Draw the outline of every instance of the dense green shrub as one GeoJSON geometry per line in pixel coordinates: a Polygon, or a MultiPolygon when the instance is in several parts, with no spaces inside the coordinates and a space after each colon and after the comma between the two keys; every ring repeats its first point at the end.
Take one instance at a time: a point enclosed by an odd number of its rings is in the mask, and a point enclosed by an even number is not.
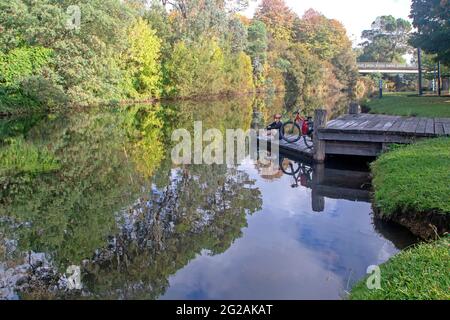
{"type": "Polygon", "coordinates": [[[50,62],[53,52],[53,50],[39,46],[37,47],[24,47],[16,48],[6,53],[0,52],[0,85],[11,88],[18,88],[21,81],[27,77],[39,73],[42,67],[46,65],[50,62]]]}
{"type": "Polygon", "coordinates": [[[161,74],[159,58],[161,42],[156,35],[154,30],[151,29],[147,22],[142,19],[138,19],[131,27],[129,31],[129,47],[123,56],[122,60],[124,61],[123,69],[127,75],[124,78],[125,93],[130,97],[135,98],[141,98],[159,97],[161,93],[161,74]]]}

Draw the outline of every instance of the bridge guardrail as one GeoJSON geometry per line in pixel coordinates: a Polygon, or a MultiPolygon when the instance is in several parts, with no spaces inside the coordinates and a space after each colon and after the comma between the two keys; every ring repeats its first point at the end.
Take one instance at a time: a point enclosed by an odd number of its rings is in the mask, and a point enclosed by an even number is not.
{"type": "Polygon", "coordinates": [[[413,70],[418,68],[418,66],[416,65],[399,64],[393,63],[373,62],[358,62],[357,65],[359,69],[405,69],[409,70],[409,69],[413,70]]]}

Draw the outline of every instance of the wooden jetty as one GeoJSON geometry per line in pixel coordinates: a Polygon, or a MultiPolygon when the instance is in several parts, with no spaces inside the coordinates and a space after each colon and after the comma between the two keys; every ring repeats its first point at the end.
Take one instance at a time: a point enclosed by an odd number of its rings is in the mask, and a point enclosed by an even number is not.
{"type": "MultiPolygon", "coordinates": [[[[313,160],[314,150],[313,148],[307,146],[303,138],[297,142],[293,143],[289,143],[283,140],[277,140],[272,136],[259,136],[258,139],[260,141],[265,141],[269,145],[278,144],[280,152],[286,155],[296,157],[294,158],[299,158],[308,162],[310,162],[313,160]]],[[[311,146],[312,142],[309,138],[307,138],[310,143],[311,146]]]]}
{"type": "Polygon", "coordinates": [[[400,144],[410,143],[420,139],[448,135],[450,136],[450,118],[434,118],[406,117],[382,115],[366,114],[350,114],[338,118],[329,122],[323,127],[318,129],[318,138],[325,142],[325,154],[349,155],[364,156],[377,156],[385,149],[387,145],[395,143],[400,144]]]}
{"type": "Polygon", "coordinates": [[[319,162],[324,162],[327,155],[341,155],[374,157],[379,155],[391,144],[407,144],[421,139],[442,136],[450,136],[450,118],[437,118],[407,117],[359,113],[360,107],[354,103],[350,107],[350,113],[327,122],[327,110],[320,109],[315,111],[314,124],[315,124],[314,145],[312,149],[308,148],[302,139],[296,143],[288,143],[283,140],[275,142],[261,135],[258,140],[264,140],[270,143],[277,143],[281,152],[319,162]]]}

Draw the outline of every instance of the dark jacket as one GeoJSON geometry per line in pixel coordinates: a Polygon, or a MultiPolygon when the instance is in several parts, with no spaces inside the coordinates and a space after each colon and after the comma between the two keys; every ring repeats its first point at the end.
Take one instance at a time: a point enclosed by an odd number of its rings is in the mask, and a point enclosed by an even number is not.
{"type": "Polygon", "coordinates": [[[279,139],[282,139],[283,131],[283,124],[280,120],[280,122],[274,122],[267,127],[266,129],[269,130],[278,130],[279,132],[279,139]]]}
{"type": "Polygon", "coordinates": [[[267,130],[281,130],[281,129],[283,125],[284,124],[280,121],[281,122],[274,122],[267,127],[267,130]]]}

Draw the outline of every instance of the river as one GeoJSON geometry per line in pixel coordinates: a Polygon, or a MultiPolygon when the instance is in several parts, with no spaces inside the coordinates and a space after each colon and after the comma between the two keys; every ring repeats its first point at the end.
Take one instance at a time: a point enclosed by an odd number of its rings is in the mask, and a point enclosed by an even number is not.
{"type": "MultiPolygon", "coordinates": [[[[175,102],[46,115],[0,119],[1,155],[9,166],[0,172],[0,299],[344,299],[353,284],[364,276],[369,266],[380,264],[416,240],[407,230],[373,219],[370,201],[370,176],[366,162],[352,159],[330,161],[326,166],[314,166],[299,160],[281,156],[276,174],[269,175],[259,161],[248,158],[238,165],[174,165],[171,160],[171,132],[178,127],[192,131],[194,121],[202,121],[204,128],[231,129],[259,128],[268,122],[274,113],[296,109],[283,97],[245,97],[197,102],[175,102]],[[68,280],[78,275],[74,270],[80,271],[76,289],[68,280]]],[[[344,112],[348,100],[334,98],[329,110],[333,117],[344,112]]],[[[308,101],[301,107],[308,115],[325,101],[308,101]]]]}

